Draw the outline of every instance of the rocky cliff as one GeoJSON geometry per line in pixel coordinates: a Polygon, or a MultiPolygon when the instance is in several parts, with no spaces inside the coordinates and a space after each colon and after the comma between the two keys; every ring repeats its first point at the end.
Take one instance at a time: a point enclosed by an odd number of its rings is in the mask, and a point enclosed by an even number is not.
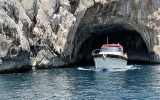
{"type": "MultiPolygon", "coordinates": [[[[155,63],[160,63],[160,58],[159,60],[160,52],[160,0],[1,0],[0,3],[0,69],[1,72],[24,70],[34,68],[42,68],[57,67],[67,65],[75,62],[84,58],[80,56],[88,55],[86,54],[90,53],[85,49],[90,49],[90,44],[93,44],[96,39],[101,33],[105,34],[109,34],[116,33],[121,32],[125,33],[126,32],[130,33],[130,35],[126,34],[121,34],[120,36],[124,36],[124,39],[119,38],[122,43],[126,43],[136,45],[135,47],[141,48],[140,54],[136,56],[134,55],[139,53],[133,54],[134,49],[127,49],[129,48],[126,44],[126,51],[130,53],[130,59],[133,60],[141,59],[142,60],[155,63]],[[144,50],[146,53],[144,54],[144,50]],[[134,37],[137,36],[138,38],[134,37]]],[[[112,37],[119,36],[115,34],[114,34],[112,37]]]]}

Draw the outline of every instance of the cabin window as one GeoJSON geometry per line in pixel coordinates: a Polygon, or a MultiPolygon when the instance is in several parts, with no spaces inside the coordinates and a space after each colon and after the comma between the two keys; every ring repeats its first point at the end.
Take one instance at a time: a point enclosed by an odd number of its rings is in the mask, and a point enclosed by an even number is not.
{"type": "Polygon", "coordinates": [[[107,48],[102,48],[102,52],[122,52],[122,49],[117,47],[105,47],[107,48]]]}

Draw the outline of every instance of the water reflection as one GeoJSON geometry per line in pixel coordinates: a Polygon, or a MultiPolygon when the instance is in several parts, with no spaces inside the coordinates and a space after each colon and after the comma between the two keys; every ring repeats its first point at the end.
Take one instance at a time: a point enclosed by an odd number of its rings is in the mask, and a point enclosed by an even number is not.
{"type": "Polygon", "coordinates": [[[96,99],[100,100],[101,99],[105,99],[110,100],[114,99],[118,100],[121,99],[151,99],[155,98],[156,99],[160,98],[160,90],[159,92],[160,86],[160,66],[140,65],[139,68],[131,70],[119,72],[99,72],[79,70],[75,68],[62,69],[42,70],[37,70],[32,72],[9,75],[0,75],[0,99],[46,99],[57,100],[76,99],[80,100],[91,99],[91,100],[96,99]]]}
{"type": "Polygon", "coordinates": [[[125,78],[124,76],[125,81],[123,85],[122,86],[126,93],[122,96],[124,100],[125,99],[140,99],[144,98],[153,99],[153,95],[155,95],[156,89],[155,91],[154,87],[158,88],[160,85],[160,77],[156,77],[159,76],[156,69],[160,67],[159,66],[143,65],[144,66],[140,65],[136,67],[140,67],[141,70],[137,69],[128,71],[125,73],[125,78]],[[156,85],[159,84],[159,86],[156,85]],[[158,82],[157,80],[158,78],[158,82]]]}
{"type": "Polygon", "coordinates": [[[93,94],[94,97],[94,93],[95,89],[94,87],[97,85],[95,81],[96,77],[95,79],[95,72],[91,71],[82,71],[76,70],[78,71],[72,70],[68,71],[70,72],[66,72],[68,73],[68,77],[70,84],[72,87],[72,97],[70,98],[74,99],[78,99],[80,98],[82,99],[89,98],[91,99],[93,94]],[[83,93],[83,97],[82,95],[83,93]],[[91,93],[92,95],[90,95],[91,93]]]}
{"type": "Polygon", "coordinates": [[[3,88],[1,88],[3,91],[3,94],[1,90],[1,94],[5,95],[5,96],[1,98],[5,99],[20,98],[32,99],[36,98],[47,99],[57,99],[66,100],[66,98],[68,99],[77,98],[73,96],[76,95],[78,95],[82,90],[82,89],[87,91],[91,89],[92,82],[94,79],[94,72],[89,73],[84,71],[81,71],[77,73],[76,69],[53,69],[51,70],[39,70],[28,73],[24,73],[12,75],[2,75],[0,78],[0,86],[3,88]]]}

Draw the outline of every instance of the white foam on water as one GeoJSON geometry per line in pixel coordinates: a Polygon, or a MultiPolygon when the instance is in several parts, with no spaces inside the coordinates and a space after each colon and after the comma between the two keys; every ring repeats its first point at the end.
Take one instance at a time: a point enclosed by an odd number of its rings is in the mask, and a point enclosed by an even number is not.
{"type": "Polygon", "coordinates": [[[91,69],[87,69],[80,67],[78,67],[78,70],[93,70],[91,69]]]}
{"type": "Polygon", "coordinates": [[[134,65],[127,65],[126,68],[120,69],[110,69],[112,70],[109,69],[108,71],[112,72],[121,71],[125,71],[130,70],[141,69],[138,67],[134,67],[134,65]]]}
{"type": "Polygon", "coordinates": [[[120,69],[97,69],[91,68],[85,69],[87,68],[78,67],[78,70],[86,70],[98,72],[104,71],[111,72],[124,71],[137,69],[141,69],[137,67],[134,67],[134,65],[127,65],[126,68],[120,69]]]}

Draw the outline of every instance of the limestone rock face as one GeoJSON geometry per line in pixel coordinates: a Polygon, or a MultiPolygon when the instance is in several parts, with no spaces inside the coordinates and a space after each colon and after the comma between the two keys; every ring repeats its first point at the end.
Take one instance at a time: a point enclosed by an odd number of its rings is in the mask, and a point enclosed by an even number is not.
{"type": "Polygon", "coordinates": [[[31,69],[31,66],[37,68],[42,68],[57,67],[67,65],[73,63],[77,60],[78,53],[83,44],[88,38],[96,36],[92,33],[99,33],[103,31],[109,31],[114,26],[119,25],[128,30],[133,30],[139,33],[142,37],[148,49],[150,58],[149,59],[151,62],[160,63],[160,58],[159,60],[160,52],[159,50],[160,46],[160,0],[1,0],[0,3],[0,67],[0,71],[15,71],[21,69],[31,69]]]}
{"type": "Polygon", "coordinates": [[[30,67],[26,65],[28,65],[29,64],[30,48],[28,41],[26,37],[29,27],[28,27],[31,22],[29,18],[26,15],[26,14],[22,8],[18,6],[21,3],[17,2],[13,2],[6,0],[1,0],[0,3],[0,42],[0,72],[15,71],[22,69],[30,69],[30,67]],[[23,26],[26,25],[28,26],[23,26]]]}

